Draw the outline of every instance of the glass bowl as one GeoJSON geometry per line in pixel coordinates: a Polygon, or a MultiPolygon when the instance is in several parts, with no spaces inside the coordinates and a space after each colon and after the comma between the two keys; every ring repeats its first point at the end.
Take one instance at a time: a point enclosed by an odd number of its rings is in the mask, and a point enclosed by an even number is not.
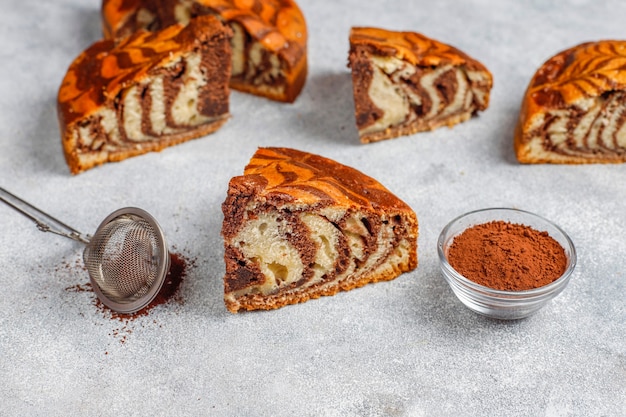
{"type": "Polygon", "coordinates": [[[475,312],[495,319],[510,320],[525,318],[536,312],[557,295],[567,286],[576,264],[576,252],[572,241],[562,229],[550,221],[532,213],[522,210],[507,208],[490,208],[470,212],[460,216],[451,221],[442,231],[438,240],[438,252],[442,274],[454,293],[462,303],[475,312]],[[521,291],[506,291],[493,289],[476,283],[466,278],[453,269],[447,259],[447,251],[454,237],[458,235],[468,228],[476,225],[500,220],[516,224],[526,225],[538,231],[545,231],[562,246],[567,257],[567,262],[565,271],[559,278],[547,285],[533,289],[521,291]]]}

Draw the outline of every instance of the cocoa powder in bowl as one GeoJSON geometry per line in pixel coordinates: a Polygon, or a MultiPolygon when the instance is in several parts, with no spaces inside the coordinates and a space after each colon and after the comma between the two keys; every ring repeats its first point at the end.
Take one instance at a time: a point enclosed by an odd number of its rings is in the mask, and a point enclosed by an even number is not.
{"type": "Polygon", "coordinates": [[[522,291],[538,288],[549,284],[562,276],[567,267],[568,258],[563,247],[545,231],[538,231],[529,226],[499,220],[476,225],[468,228],[454,238],[447,251],[448,262],[457,272],[475,283],[498,290],[509,291],[522,291]]]}

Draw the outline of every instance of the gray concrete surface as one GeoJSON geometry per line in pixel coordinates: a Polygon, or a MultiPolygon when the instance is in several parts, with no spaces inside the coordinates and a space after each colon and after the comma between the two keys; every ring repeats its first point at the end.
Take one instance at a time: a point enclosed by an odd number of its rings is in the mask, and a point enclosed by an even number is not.
{"type": "Polygon", "coordinates": [[[70,176],[62,154],[55,109],[57,89],[71,60],[101,36],[98,0],[4,1],[0,18],[0,184],[88,234],[114,209],[131,205],[145,208],[159,220],[174,251],[192,260],[178,299],[133,320],[118,320],[97,306],[82,265],[80,244],[38,231],[27,219],[0,204],[0,416],[112,415],[324,416],[626,416],[626,313],[625,309],[626,231],[626,165],[552,166],[519,166],[512,153],[512,136],[522,95],[535,69],[554,53],[584,41],[624,37],[624,1],[423,1],[300,1],[308,22],[310,71],[305,90],[293,106],[233,92],[231,107],[233,118],[217,133],[179,146],[70,176]],[[223,249],[220,235],[222,203],[229,178],[240,173],[257,146],[287,146],[323,155],[354,167],[378,179],[413,207],[420,219],[419,268],[398,279],[271,312],[228,314],[222,302],[223,249]],[[347,67],[348,33],[352,25],[372,25],[393,29],[414,30],[454,45],[482,61],[495,74],[490,109],[462,125],[369,145],[360,145],[354,125],[351,80],[347,67]],[[494,206],[515,207],[535,212],[557,223],[570,234],[578,250],[579,264],[567,289],[534,317],[516,322],[494,322],[468,311],[454,296],[439,273],[436,251],[437,236],[447,222],[465,211],[494,206]]]}

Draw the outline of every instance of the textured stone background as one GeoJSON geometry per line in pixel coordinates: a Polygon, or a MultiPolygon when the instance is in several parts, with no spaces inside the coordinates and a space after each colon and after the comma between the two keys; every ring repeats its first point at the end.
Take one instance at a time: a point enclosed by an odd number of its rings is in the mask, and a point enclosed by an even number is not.
{"type": "Polygon", "coordinates": [[[556,52],[584,41],[624,37],[625,2],[619,0],[519,1],[413,1],[301,0],[310,32],[309,56],[310,74],[304,91],[295,104],[285,105],[233,92],[231,107],[233,118],[216,134],[170,149],[70,176],[62,155],[55,109],[56,91],[71,60],[100,36],[99,2],[95,0],[3,1],[0,25],[0,184],[84,232],[92,233],[103,218],[117,208],[132,205],[147,209],[160,221],[172,248],[192,261],[178,299],[134,320],[116,320],[96,305],[81,263],[81,245],[37,230],[30,221],[0,205],[0,415],[42,415],[399,416],[626,416],[626,246],[626,165],[556,166],[518,166],[512,151],[512,135],[522,94],[535,69],[556,52]],[[240,173],[257,146],[287,146],[318,153],[359,169],[379,180],[413,207],[420,218],[419,268],[395,280],[271,312],[231,315],[222,303],[221,207],[229,178],[240,173]],[[346,66],[349,28],[357,24],[418,31],[458,47],[482,61],[495,75],[491,107],[477,118],[456,127],[368,145],[359,144],[354,126],[350,76],[346,66]],[[554,220],[569,233],[578,250],[579,264],[567,289],[544,309],[530,319],[509,323],[491,321],[468,311],[452,294],[437,269],[436,240],[445,223],[465,211],[494,206],[518,207],[554,220]]]}

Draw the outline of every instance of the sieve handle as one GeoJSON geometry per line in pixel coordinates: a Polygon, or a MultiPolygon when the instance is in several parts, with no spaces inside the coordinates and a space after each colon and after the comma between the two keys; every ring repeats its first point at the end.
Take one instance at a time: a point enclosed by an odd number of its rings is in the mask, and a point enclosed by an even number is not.
{"type": "Polygon", "coordinates": [[[89,243],[89,236],[81,233],[23,200],[0,187],[0,200],[35,222],[37,227],[40,231],[53,233],[87,244],[89,243]]]}

